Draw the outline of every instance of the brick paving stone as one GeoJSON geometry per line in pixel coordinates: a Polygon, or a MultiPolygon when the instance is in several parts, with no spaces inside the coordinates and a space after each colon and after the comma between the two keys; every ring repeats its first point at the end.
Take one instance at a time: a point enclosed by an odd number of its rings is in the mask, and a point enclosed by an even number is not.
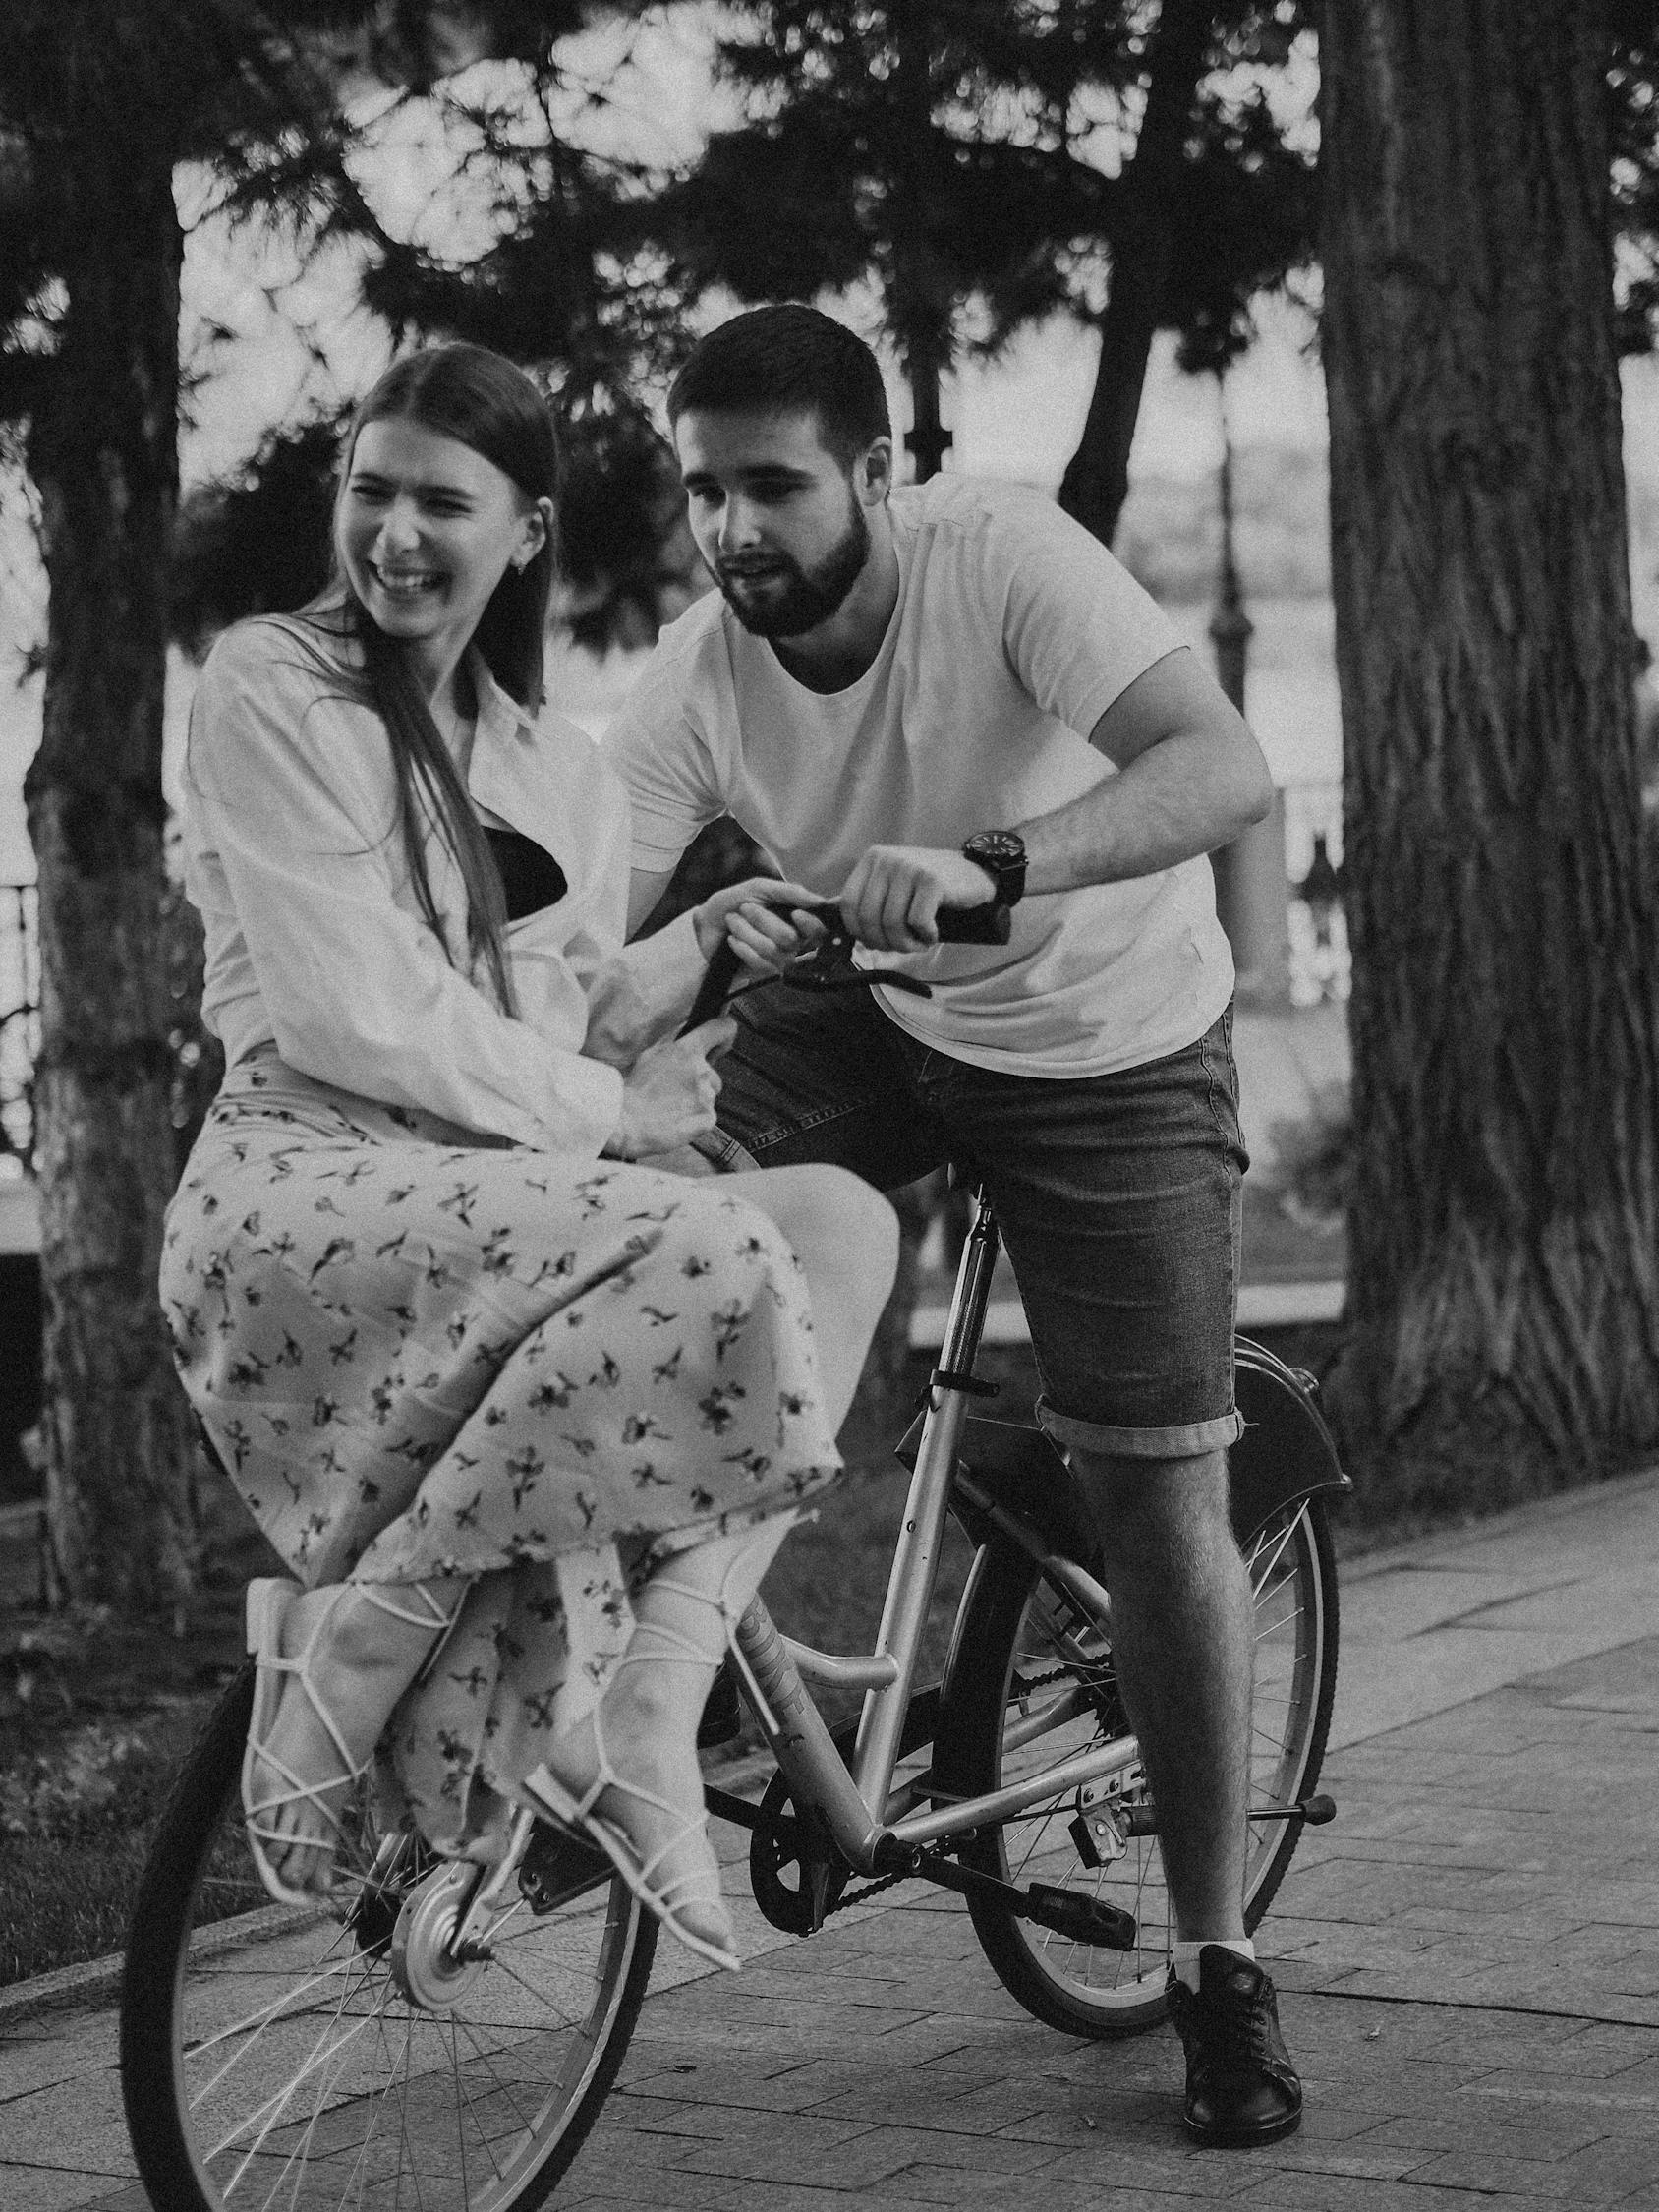
{"type": "Polygon", "coordinates": [[[1230,2201],[1256,2212],[1537,2212],[1537,2197],[1474,2186],[1425,2186],[1412,2182],[1381,2183],[1361,2178],[1300,2174],[1275,2174],[1252,2183],[1241,2183],[1230,2201]]]}
{"type": "MultiPolygon", "coordinates": [[[[879,2204],[882,2212],[936,2212],[940,2198],[915,2193],[912,2177],[900,2174],[882,2183],[878,2197],[853,2199],[845,2189],[802,2183],[766,2188],[763,2212],[846,2212],[851,2202],[879,2204]]],[[[756,2212],[763,2211],[763,2199],[753,2190],[741,2189],[724,2200],[732,2212],[744,2212],[744,2208],[754,2207],[756,2212]]],[[[979,2205],[977,2194],[970,2200],[979,2205]]]]}
{"type": "Polygon", "coordinates": [[[100,2194],[87,2201],[86,2212],[152,2212],[149,2198],[139,2183],[133,2182],[118,2185],[109,2193],[100,2194]]]}
{"type": "Polygon", "coordinates": [[[690,2099],[671,2104],[661,2100],[631,2099],[630,2125],[642,2136],[675,2137],[698,2142],[714,2139],[734,2144],[753,2141],[787,2142],[804,2164],[814,2166],[845,2149],[871,2131],[867,2122],[825,2119],[814,2115],[771,2113],[690,2099]]]}
{"type": "Polygon", "coordinates": [[[796,2062],[771,2073],[722,2061],[698,2063],[624,2077],[612,2095],[696,2098],[713,2104],[773,2112],[804,2112],[825,2107],[836,2098],[889,2082],[889,2071],[867,2065],[822,2061],[796,2062]]]}
{"type": "Polygon", "coordinates": [[[1606,2139],[1611,2132],[1606,2114],[1569,2108],[1557,2122],[1529,2121],[1473,2113],[1460,2108],[1451,2113],[1400,2114],[1373,2124],[1365,2139],[1367,2145],[1393,2145],[1475,2157],[1488,2155],[1549,2163],[1559,2161],[1606,2139]]]}
{"type": "Polygon", "coordinates": [[[1574,2206],[1617,2204],[1621,2198],[1653,2182],[1654,2162],[1651,2145],[1604,2142],[1592,2145],[1554,2162],[1510,2157],[1494,2152],[1447,2154],[1421,2166],[1414,2178],[1427,2185],[1467,2187],[1503,2186],[1519,2195],[1574,2206]]]}
{"type": "Polygon", "coordinates": [[[857,2146],[862,2157],[890,2158],[892,2171],[923,2165],[944,2172],[1005,2177],[1032,2176],[1052,2170],[1062,2153],[1053,2144],[1016,2141],[1004,2136],[975,2137],[945,2133],[928,2126],[884,2125],[872,2130],[857,2146]]]}
{"type": "Polygon", "coordinates": [[[1553,2116],[1598,2118],[1607,2137],[1650,2141],[1659,2140],[1659,2109],[1649,2102],[1631,2102],[1602,2088],[1592,2093],[1549,2077],[1498,2076],[1469,2094],[1489,2106],[1496,2113],[1511,2115],[1518,2125],[1547,2125],[1553,2116]]]}
{"type": "Polygon", "coordinates": [[[887,2078],[844,2093],[813,2109],[827,2117],[855,2118],[861,2115],[885,2123],[910,2124],[951,2135],[989,2136],[1024,2120],[1048,2101],[1047,2088],[1019,2082],[1003,2082],[959,2094],[944,2080],[932,2089],[914,2073],[887,2078]]]}
{"type": "MultiPolygon", "coordinates": [[[[1196,2203],[1230,2203],[1267,2170],[1264,2150],[1238,2151],[1206,2150],[1191,2144],[1178,2130],[1172,2130],[1168,2147],[1162,2150],[1143,2145],[1127,2147],[1103,2139],[1068,2153],[1042,2174],[1045,2186],[1075,2182],[1098,2186],[1131,2187],[1196,2203]]],[[[1300,2178],[1272,2169],[1275,2183],[1291,2183],[1300,2178]]]]}
{"type": "Polygon", "coordinates": [[[676,2161],[676,2171],[727,2176],[730,2181],[773,2184],[796,2183],[804,2172],[813,2170],[844,2190],[871,2190],[886,2183],[899,2163],[892,2150],[867,2136],[839,2144],[832,2168],[808,2165],[785,2130],[772,2130],[764,2135],[703,2143],[676,2161]]]}
{"type": "Polygon", "coordinates": [[[97,2202],[112,2185],[108,2175],[81,2173],[72,2167],[51,2169],[34,2164],[0,2163],[0,2212],[77,2212],[97,2202]]]}
{"type": "Polygon", "coordinates": [[[582,2206],[615,2212],[625,2206],[634,2212],[649,2206],[651,2212],[724,2212],[730,2201],[729,2186],[724,2181],[671,2173],[661,2169],[613,2170],[593,2157],[591,2150],[587,2150],[559,2184],[551,2201],[559,2212],[575,2212],[582,2206]]]}
{"type": "MultiPolygon", "coordinates": [[[[957,2173],[943,2174],[912,2168],[895,2176],[889,2185],[936,2206],[972,2208],[972,2212],[1192,2212],[1196,2201],[1191,2194],[1149,2186],[1143,2180],[1119,2181],[1107,2174],[1058,2180],[1050,2168],[1028,2181],[957,2173]]],[[[885,2187],[880,2212],[887,2212],[885,2187]]]]}

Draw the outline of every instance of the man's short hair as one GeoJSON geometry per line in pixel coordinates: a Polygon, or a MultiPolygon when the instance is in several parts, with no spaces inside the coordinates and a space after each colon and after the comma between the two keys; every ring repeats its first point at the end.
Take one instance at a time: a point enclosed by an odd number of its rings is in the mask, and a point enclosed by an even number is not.
{"type": "Polygon", "coordinates": [[[822,443],[847,467],[878,438],[892,435],[881,370],[871,349],[849,328],[812,307],[791,303],[757,308],[718,326],[697,344],[671,385],[666,406],[671,426],[688,410],[811,412],[816,416],[822,443]]]}

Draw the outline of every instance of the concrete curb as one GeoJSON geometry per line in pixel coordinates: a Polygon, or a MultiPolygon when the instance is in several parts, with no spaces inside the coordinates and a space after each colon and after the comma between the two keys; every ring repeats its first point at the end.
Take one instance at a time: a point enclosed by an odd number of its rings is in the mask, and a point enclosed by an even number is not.
{"type": "Polygon", "coordinates": [[[1588,1510],[1604,1501],[1659,1487],[1659,1464],[1542,1497],[1523,1501],[1489,1516],[1472,1518],[1465,1523],[1426,1529],[1414,1536],[1341,1561],[1341,1579],[1345,1585],[1419,1563],[1424,1552],[1444,1553],[1468,1548],[1529,1520],[1557,1520],[1588,1510]]]}
{"type": "Polygon", "coordinates": [[[0,1989],[0,2026],[32,2012],[63,2009],[86,2002],[113,1997],[120,1987],[125,1954],[116,1953],[94,1960],[69,1965],[0,1989]]]}

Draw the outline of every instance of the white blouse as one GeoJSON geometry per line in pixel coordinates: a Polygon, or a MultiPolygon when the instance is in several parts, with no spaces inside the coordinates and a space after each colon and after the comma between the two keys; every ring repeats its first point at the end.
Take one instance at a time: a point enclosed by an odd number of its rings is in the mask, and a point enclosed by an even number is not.
{"type": "Polygon", "coordinates": [[[582,1050],[597,1045],[625,1064],[683,1019],[704,969],[690,915],[636,947],[622,948],[631,841],[627,797],[593,741],[548,709],[531,719],[472,657],[479,710],[467,785],[485,822],[528,836],[557,860],[569,887],[558,902],[507,926],[506,946],[519,1016],[509,1019],[469,976],[464,880],[444,842],[429,833],[425,859],[450,958],[423,919],[405,859],[387,733],[374,710],[342,697],[346,648],[289,617],[269,616],[239,623],[219,638],[203,667],[192,707],[185,778],[186,888],[206,929],[203,1018],[233,1064],[268,1040],[296,1071],[377,1101],[426,1109],[453,1123],[551,1152],[596,1156],[617,1129],[622,1107],[622,1074],[582,1050]]]}

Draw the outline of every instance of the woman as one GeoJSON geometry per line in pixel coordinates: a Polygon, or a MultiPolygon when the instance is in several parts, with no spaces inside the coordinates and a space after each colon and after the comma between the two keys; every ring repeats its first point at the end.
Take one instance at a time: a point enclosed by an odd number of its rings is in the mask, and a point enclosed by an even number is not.
{"type": "Polygon", "coordinates": [[[545,408],[527,378],[484,349],[451,345],[395,363],[358,411],[345,450],[335,516],[336,587],[302,614],[240,623],[213,648],[193,704],[187,772],[188,886],[206,925],[205,1018],[226,1045],[227,1075],[170,1209],[161,1286],[187,1389],[245,1499],[295,1578],[255,1584],[248,1613],[257,1683],[242,1786],[252,1848],[267,1889],[285,1900],[328,1892],[345,1795],[373,1758],[434,1847],[487,1858],[515,1801],[584,1829],[680,1939],[720,1964],[737,1964],[704,1819],[695,1725],[728,1635],[800,1505],[839,1466],[833,1443],[893,1271],[894,1224],[885,1201],[839,1171],[805,1168],[701,1182],[647,1165],[712,1127],[724,1019],[676,1040],[707,959],[724,937],[752,968],[773,965],[795,940],[780,908],[805,893],[760,882],[721,893],[655,938],[622,952],[629,830],[622,792],[586,737],[542,707],[543,639],[554,555],[557,450],[545,408]]]}

